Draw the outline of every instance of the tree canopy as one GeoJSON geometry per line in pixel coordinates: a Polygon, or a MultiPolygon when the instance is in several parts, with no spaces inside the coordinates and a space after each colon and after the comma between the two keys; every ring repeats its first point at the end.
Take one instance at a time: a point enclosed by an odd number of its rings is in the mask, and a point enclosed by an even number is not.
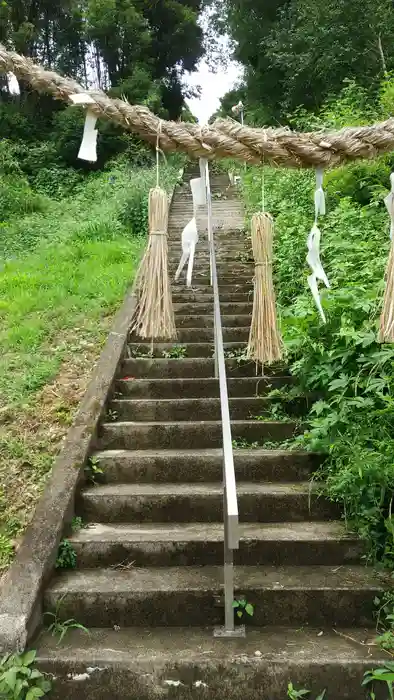
{"type": "Polygon", "coordinates": [[[394,9],[392,0],[370,0],[367,7],[359,0],[223,0],[215,4],[217,25],[221,30],[229,33],[234,43],[234,56],[245,68],[245,85],[247,101],[260,121],[285,121],[286,115],[296,107],[302,105],[309,109],[317,109],[328,97],[339,94],[345,79],[355,80],[373,94],[384,75],[394,69],[394,9]]]}

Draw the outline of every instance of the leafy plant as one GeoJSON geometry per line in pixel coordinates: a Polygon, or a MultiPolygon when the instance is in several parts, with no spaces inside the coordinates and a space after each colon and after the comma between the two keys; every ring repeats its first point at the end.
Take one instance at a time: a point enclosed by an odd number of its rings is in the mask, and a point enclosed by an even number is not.
{"type": "Polygon", "coordinates": [[[241,620],[247,618],[253,617],[254,613],[254,606],[248,602],[246,598],[242,597],[233,601],[233,609],[235,610],[237,618],[241,620]]]}
{"type": "MultiPolygon", "coordinates": [[[[364,686],[372,685],[376,682],[380,684],[383,683],[387,686],[388,691],[390,700],[394,700],[394,662],[389,662],[387,661],[382,667],[372,670],[365,672],[362,684],[364,686]]],[[[371,697],[375,698],[374,690],[372,690],[371,697]]]]}
{"type": "Polygon", "coordinates": [[[233,448],[240,449],[256,449],[262,446],[256,441],[252,442],[248,441],[244,438],[235,438],[232,440],[232,444],[233,448]]]}
{"type": "Polygon", "coordinates": [[[107,417],[108,421],[113,422],[117,421],[118,417],[118,413],[117,411],[112,409],[108,409],[107,413],[107,417]]]}
{"type": "Polygon", "coordinates": [[[224,351],[224,357],[227,359],[235,359],[238,365],[241,365],[248,362],[251,362],[250,358],[247,357],[247,349],[245,346],[244,348],[226,349],[224,351]]]}
{"type": "Polygon", "coordinates": [[[88,629],[83,625],[77,622],[73,617],[63,621],[60,616],[60,611],[66,594],[60,598],[57,604],[54,612],[48,612],[44,613],[44,619],[47,618],[52,621],[48,624],[47,629],[48,632],[57,639],[57,643],[60,644],[69,630],[76,629],[80,630],[88,634],[90,634],[88,629]]]}
{"type": "Polygon", "coordinates": [[[187,350],[186,346],[180,345],[174,345],[173,347],[168,350],[164,350],[161,355],[165,358],[171,359],[178,359],[186,357],[187,350]]]}
{"type": "Polygon", "coordinates": [[[86,526],[83,521],[82,517],[78,516],[74,516],[72,519],[71,526],[72,532],[76,532],[85,527],[87,527],[86,526]]]}
{"type": "Polygon", "coordinates": [[[77,560],[77,556],[74,548],[72,544],[69,540],[65,538],[61,542],[59,546],[58,553],[55,566],[56,569],[71,569],[76,567],[77,560]]]}
{"type": "MultiPolygon", "coordinates": [[[[306,689],[296,689],[291,682],[288,683],[287,696],[288,700],[300,700],[310,695],[310,691],[306,689]]],[[[326,690],[322,690],[324,691],[315,699],[318,700],[323,700],[326,695],[326,690]]]]}
{"type": "Polygon", "coordinates": [[[375,597],[374,602],[377,609],[376,616],[376,627],[378,634],[376,642],[381,648],[390,653],[394,654],[394,593],[391,591],[385,591],[381,597],[375,597]]]}
{"type": "Polygon", "coordinates": [[[85,475],[88,481],[93,484],[96,484],[99,477],[104,473],[103,469],[100,465],[98,458],[94,457],[90,457],[85,467],[85,475]]]}
{"type": "Polygon", "coordinates": [[[51,682],[35,667],[36,651],[32,650],[21,654],[9,654],[3,657],[0,663],[0,696],[5,700],[35,700],[48,694],[51,689],[51,682]]]}

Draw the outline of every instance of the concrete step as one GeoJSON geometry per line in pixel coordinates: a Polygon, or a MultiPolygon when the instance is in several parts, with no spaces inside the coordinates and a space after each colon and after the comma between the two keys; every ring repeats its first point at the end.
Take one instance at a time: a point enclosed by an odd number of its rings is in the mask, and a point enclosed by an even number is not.
{"type": "MultiPolygon", "coordinates": [[[[165,523],[220,522],[223,518],[223,483],[197,483],[155,484],[120,484],[98,485],[87,489],[80,495],[78,511],[85,521],[108,523],[165,523]]],[[[296,522],[311,520],[337,519],[338,509],[336,505],[322,498],[314,497],[309,482],[289,483],[252,483],[238,482],[237,486],[239,517],[241,522],[296,522]]]]}
{"type": "MultiPolygon", "coordinates": [[[[174,311],[176,315],[195,315],[199,314],[206,315],[213,315],[213,297],[211,302],[204,301],[200,302],[174,302],[174,311]]],[[[222,316],[231,315],[251,315],[253,306],[253,301],[251,298],[249,301],[243,302],[220,302],[220,308],[222,316]]]]}
{"type": "MultiPolygon", "coordinates": [[[[366,632],[364,628],[339,628],[334,630],[329,626],[309,627],[249,627],[245,639],[214,639],[211,628],[202,627],[164,628],[146,627],[113,629],[113,625],[107,628],[90,628],[89,634],[76,630],[70,630],[62,643],[56,643],[49,633],[42,635],[36,643],[38,647],[37,664],[40,670],[56,678],[51,691],[51,700],[81,700],[82,695],[87,700],[129,700],[133,699],[146,700],[161,697],[170,697],[174,700],[195,700],[202,697],[208,700],[286,700],[289,680],[297,688],[307,688],[311,690],[310,698],[314,700],[325,688],[327,700],[360,700],[366,696],[361,687],[364,673],[385,663],[388,655],[374,644],[374,630],[366,632]]],[[[386,684],[380,683],[383,688],[381,697],[376,686],[377,700],[388,697],[386,684]]]]}
{"type": "MultiPolygon", "coordinates": [[[[213,358],[134,358],[125,360],[119,370],[119,378],[127,377],[142,378],[157,378],[161,379],[170,378],[211,378],[215,376],[215,363],[213,358]]],[[[251,360],[240,362],[235,358],[225,360],[226,369],[228,378],[235,377],[256,377],[256,372],[261,372],[255,362],[251,360]]]]}
{"type": "MultiPolygon", "coordinates": [[[[108,420],[133,421],[188,421],[192,418],[194,420],[216,421],[221,420],[221,410],[220,399],[211,398],[193,399],[155,399],[131,400],[123,399],[111,401],[109,405],[108,420]]],[[[241,397],[229,399],[231,420],[245,420],[262,415],[272,419],[270,412],[273,400],[260,397],[241,397]]],[[[307,411],[307,399],[294,402],[283,402],[281,405],[288,416],[293,416],[305,415],[307,411]]]]}
{"type": "MultiPolygon", "coordinates": [[[[147,344],[143,343],[129,343],[128,348],[131,357],[138,357],[151,356],[160,358],[164,356],[163,353],[176,352],[184,351],[184,357],[193,358],[212,358],[214,351],[214,345],[210,343],[191,343],[180,345],[173,343],[166,342],[151,344],[147,344]]],[[[246,343],[235,343],[224,343],[224,352],[246,352],[246,343]]]]}
{"type": "MultiPolygon", "coordinates": [[[[211,326],[207,328],[199,327],[191,328],[189,327],[177,328],[177,337],[174,343],[180,344],[198,342],[213,342],[213,327],[211,326]]],[[[246,326],[241,327],[223,327],[223,342],[248,342],[249,334],[250,329],[246,326]]],[[[141,341],[141,339],[134,335],[130,336],[131,343],[141,341]]]]}
{"type": "MultiPolygon", "coordinates": [[[[103,423],[99,430],[98,449],[153,449],[216,448],[222,446],[222,426],[221,421],[157,422],[122,422],[118,421],[113,423],[103,423]]],[[[281,441],[292,437],[300,432],[300,427],[293,422],[246,420],[231,421],[233,440],[245,440],[249,443],[257,442],[262,446],[265,441],[281,441]]]]}
{"type": "MultiPolygon", "coordinates": [[[[224,286],[228,289],[222,291],[249,291],[249,289],[253,289],[253,271],[251,267],[251,271],[249,275],[237,275],[235,278],[230,275],[218,275],[218,279],[219,293],[224,286]]],[[[206,286],[211,288],[211,283],[210,276],[207,274],[203,276],[197,275],[193,277],[192,284],[193,287],[206,286]]],[[[178,282],[172,285],[176,288],[185,282],[178,282]]]]}
{"type": "MultiPolygon", "coordinates": [[[[176,314],[176,325],[177,329],[192,328],[194,329],[199,328],[207,329],[213,327],[213,314],[205,315],[186,315],[176,314]]],[[[241,315],[222,315],[221,318],[223,328],[235,327],[240,328],[244,327],[250,329],[252,315],[241,315]]]]}
{"type": "MultiPolygon", "coordinates": [[[[133,567],[221,565],[223,561],[223,523],[197,523],[193,524],[142,524],[93,524],[75,533],[69,538],[77,555],[77,566],[82,569],[100,567],[126,566],[133,562],[133,567]]],[[[356,536],[346,535],[343,524],[339,522],[301,522],[297,523],[276,523],[272,524],[250,523],[240,525],[240,548],[234,552],[236,565],[284,565],[340,565],[359,562],[363,551],[362,543],[356,536]]]]}
{"type": "MultiPolygon", "coordinates": [[[[205,288],[205,291],[200,291],[199,289],[186,287],[183,283],[172,286],[172,297],[173,303],[191,303],[194,301],[197,303],[213,303],[213,294],[209,288],[205,288]]],[[[245,291],[231,292],[224,292],[220,289],[220,303],[253,303],[253,288],[249,286],[245,291]]]]}
{"type": "MultiPolygon", "coordinates": [[[[205,301],[207,295],[213,297],[212,285],[205,282],[202,285],[199,280],[193,282],[193,285],[189,288],[183,283],[172,283],[172,290],[173,294],[180,293],[201,296],[202,301],[205,301]]],[[[219,284],[219,298],[223,301],[223,295],[231,295],[231,300],[240,294],[244,296],[253,294],[253,280],[251,279],[246,283],[239,283],[238,280],[235,282],[227,284],[219,284]]]]}
{"type": "MultiPolygon", "coordinates": [[[[117,380],[115,384],[115,398],[121,397],[166,399],[171,398],[182,398],[186,396],[190,398],[219,398],[219,389],[218,380],[214,378],[164,379],[131,379],[125,380],[117,380]]],[[[289,376],[259,377],[227,378],[229,397],[249,397],[266,395],[273,389],[289,385],[295,381],[289,376]]]]}
{"type": "MultiPolygon", "coordinates": [[[[202,483],[220,482],[223,475],[223,457],[221,449],[188,450],[144,450],[140,451],[118,450],[110,450],[94,453],[94,457],[104,472],[99,479],[106,483],[202,483]]],[[[319,456],[309,452],[283,450],[245,449],[233,449],[236,480],[256,482],[269,481],[284,482],[307,480],[318,467],[321,461],[319,456]]]]}
{"type": "MultiPolygon", "coordinates": [[[[106,569],[75,571],[63,574],[46,590],[44,601],[46,610],[56,610],[61,621],[73,617],[86,627],[133,626],[179,626],[187,621],[188,626],[217,625],[222,623],[223,609],[218,603],[222,595],[223,567],[205,566],[204,567],[132,568],[125,571],[106,569]]],[[[269,625],[292,625],[373,626],[374,597],[383,593],[383,587],[375,575],[365,567],[295,566],[240,566],[235,568],[235,595],[244,595],[254,606],[254,614],[250,624],[258,626],[269,625]]]]}

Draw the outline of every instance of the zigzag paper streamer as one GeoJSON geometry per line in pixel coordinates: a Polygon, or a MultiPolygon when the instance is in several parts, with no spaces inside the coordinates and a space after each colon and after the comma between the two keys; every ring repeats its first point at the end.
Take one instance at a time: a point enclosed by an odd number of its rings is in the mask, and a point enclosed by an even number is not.
{"type": "Polygon", "coordinates": [[[326,211],[325,200],[325,196],[323,188],[323,169],[317,169],[316,174],[316,187],[314,196],[315,208],[315,220],[307,240],[308,253],[306,260],[312,271],[311,275],[308,276],[308,283],[320,315],[325,324],[326,320],[322,306],[318,286],[318,280],[322,281],[327,288],[331,288],[329,282],[320,260],[320,248],[321,232],[317,224],[319,215],[325,215],[326,211]]]}

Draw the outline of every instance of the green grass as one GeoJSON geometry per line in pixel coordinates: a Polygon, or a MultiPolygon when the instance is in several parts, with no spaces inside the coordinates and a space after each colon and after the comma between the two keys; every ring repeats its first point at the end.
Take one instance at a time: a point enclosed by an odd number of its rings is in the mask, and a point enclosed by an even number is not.
{"type": "MultiPolygon", "coordinates": [[[[149,187],[155,184],[155,169],[131,170],[126,166],[119,166],[108,172],[92,175],[73,197],[59,201],[47,200],[45,210],[10,220],[1,226],[0,250],[0,319],[0,570],[8,565],[44,485],[61,441],[70,424],[94,364],[106,339],[113,317],[134,277],[145,244],[147,228],[147,198],[149,187]]],[[[168,188],[175,183],[179,164],[163,168],[163,184],[168,188]]]]}

